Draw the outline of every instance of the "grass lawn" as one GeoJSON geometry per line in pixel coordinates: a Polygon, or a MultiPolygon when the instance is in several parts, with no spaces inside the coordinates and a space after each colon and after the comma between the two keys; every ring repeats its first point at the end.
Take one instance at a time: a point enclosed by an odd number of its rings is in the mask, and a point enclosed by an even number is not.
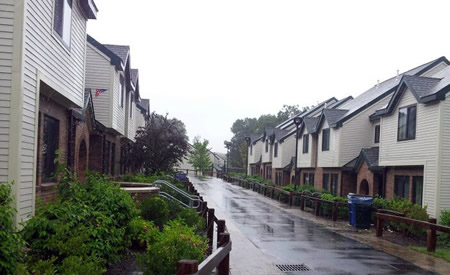
{"type": "Polygon", "coordinates": [[[436,257],[441,258],[445,260],[450,262],[450,249],[436,249],[436,251],[434,252],[427,252],[427,251],[426,247],[424,247],[410,246],[409,248],[411,249],[419,252],[428,254],[436,257]]]}

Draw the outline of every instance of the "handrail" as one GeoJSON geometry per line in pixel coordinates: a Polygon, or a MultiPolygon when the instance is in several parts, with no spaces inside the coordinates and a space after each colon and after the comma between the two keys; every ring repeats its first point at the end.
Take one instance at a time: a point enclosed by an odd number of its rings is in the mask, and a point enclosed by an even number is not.
{"type": "MultiPolygon", "coordinates": [[[[197,260],[180,260],[177,264],[177,275],[194,274],[204,275],[209,274],[215,269],[217,270],[217,274],[222,275],[229,275],[229,270],[230,252],[232,248],[232,243],[226,225],[225,220],[219,220],[215,215],[215,210],[212,208],[208,208],[207,202],[201,202],[201,211],[199,215],[206,219],[207,230],[207,236],[210,255],[199,264],[197,260]],[[214,240],[216,240],[217,246],[215,252],[213,249],[214,240]],[[217,233],[214,235],[214,224],[217,224],[217,233]]],[[[185,188],[192,191],[196,194],[198,193],[192,183],[190,181],[185,188]]]]}
{"type": "Polygon", "coordinates": [[[185,203],[174,197],[166,192],[161,192],[160,190],[160,196],[165,197],[170,197],[170,199],[174,200],[186,207],[189,208],[199,209],[202,201],[200,197],[195,195],[192,195],[186,192],[172,184],[166,181],[162,180],[158,180],[154,182],[153,181],[153,185],[158,186],[162,191],[161,187],[162,185],[166,186],[171,189],[185,198],[189,200],[188,204],[185,203]]]}
{"type": "Polygon", "coordinates": [[[172,196],[170,194],[163,192],[159,192],[160,196],[177,202],[186,208],[191,208],[188,205],[172,196]]]}

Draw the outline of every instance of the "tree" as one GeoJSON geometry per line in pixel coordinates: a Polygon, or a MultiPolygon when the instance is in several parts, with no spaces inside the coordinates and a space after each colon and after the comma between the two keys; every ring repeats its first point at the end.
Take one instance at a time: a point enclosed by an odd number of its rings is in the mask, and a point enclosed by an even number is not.
{"type": "MultiPolygon", "coordinates": [[[[293,117],[294,116],[299,113],[301,113],[301,111],[299,107],[299,105],[283,105],[282,109],[278,112],[277,117],[279,119],[283,121],[293,117]]],[[[303,110],[304,112],[307,107],[304,107],[303,110]]]]}
{"type": "Polygon", "coordinates": [[[184,123],[176,118],[169,119],[167,115],[163,116],[152,112],[149,122],[145,128],[140,128],[137,132],[134,145],[132,145],[130,157],[130,161],[133,168],[137,170],[144,169],[146,174],[152,174],[172,170],[177,163],[182,161],[188,150],[188,140],[184,123]]]}
{"type": "Polygon", "coordinates": [[[192,150],[188,160],[188,163],[192,165],[195,169],[200,171],[202,175],[204,171],[209,169],[212,167],[212,163],[210,159],[210,149],[208,149],[209,141],[205,139],[204,139],[202,143],[199,136],[194,138],[193,146],[193,150],[192,150]]]}

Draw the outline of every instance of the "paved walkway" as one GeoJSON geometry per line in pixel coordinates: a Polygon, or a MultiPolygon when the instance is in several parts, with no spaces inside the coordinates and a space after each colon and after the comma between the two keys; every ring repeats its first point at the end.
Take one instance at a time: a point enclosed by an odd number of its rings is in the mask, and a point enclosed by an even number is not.
{"type": "MultiPolygon", "coordinates": [[[[327,228],[325,219],[318,219],[298,209],[293,209],[251,191],[215,178],[201,179],[190,177],[192,181],[201,195],[208,201],[208,206],[215,208],[217,217],[226,219],[233,243],[233,249],[231,255],[231,274],[282,274],[275,265],[299,265],[303,264],[309,268],[311,272],[302,272],[298,274],[434,274],[428,271],[397,257],[377,250],[368,244],[374,245],[369,242],[361,243],[356,236],[352,236],[347,232],[345,223],[330,223],[333,225],[327,228]]],[[[390,253],[395,255],[395,250],[390,253]]]]}

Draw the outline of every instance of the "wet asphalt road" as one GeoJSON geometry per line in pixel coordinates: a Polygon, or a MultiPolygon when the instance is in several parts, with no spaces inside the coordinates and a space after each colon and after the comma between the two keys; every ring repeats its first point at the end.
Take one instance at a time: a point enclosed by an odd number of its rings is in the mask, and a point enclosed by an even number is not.
{"type": "MultiPolygon", "coordinates": [[[[372,248],[301,218],[301,213],[299,209],[300,216],[294,215],[284,210],[285,206],[268,202],[269,199],[250,190],[214,178],[202,179],[191,177],[191,180],[205,200],[213,202],[217,210],[225,215],[225,219],[235,224],[239,231],[275,265],[280,264],[304,264],[312,270],[312,272],[300,272],[296,274],[433,274],[403,260],[372,248]]],[[[245,253],[241,254],[245,257],[245,253]]]]}

